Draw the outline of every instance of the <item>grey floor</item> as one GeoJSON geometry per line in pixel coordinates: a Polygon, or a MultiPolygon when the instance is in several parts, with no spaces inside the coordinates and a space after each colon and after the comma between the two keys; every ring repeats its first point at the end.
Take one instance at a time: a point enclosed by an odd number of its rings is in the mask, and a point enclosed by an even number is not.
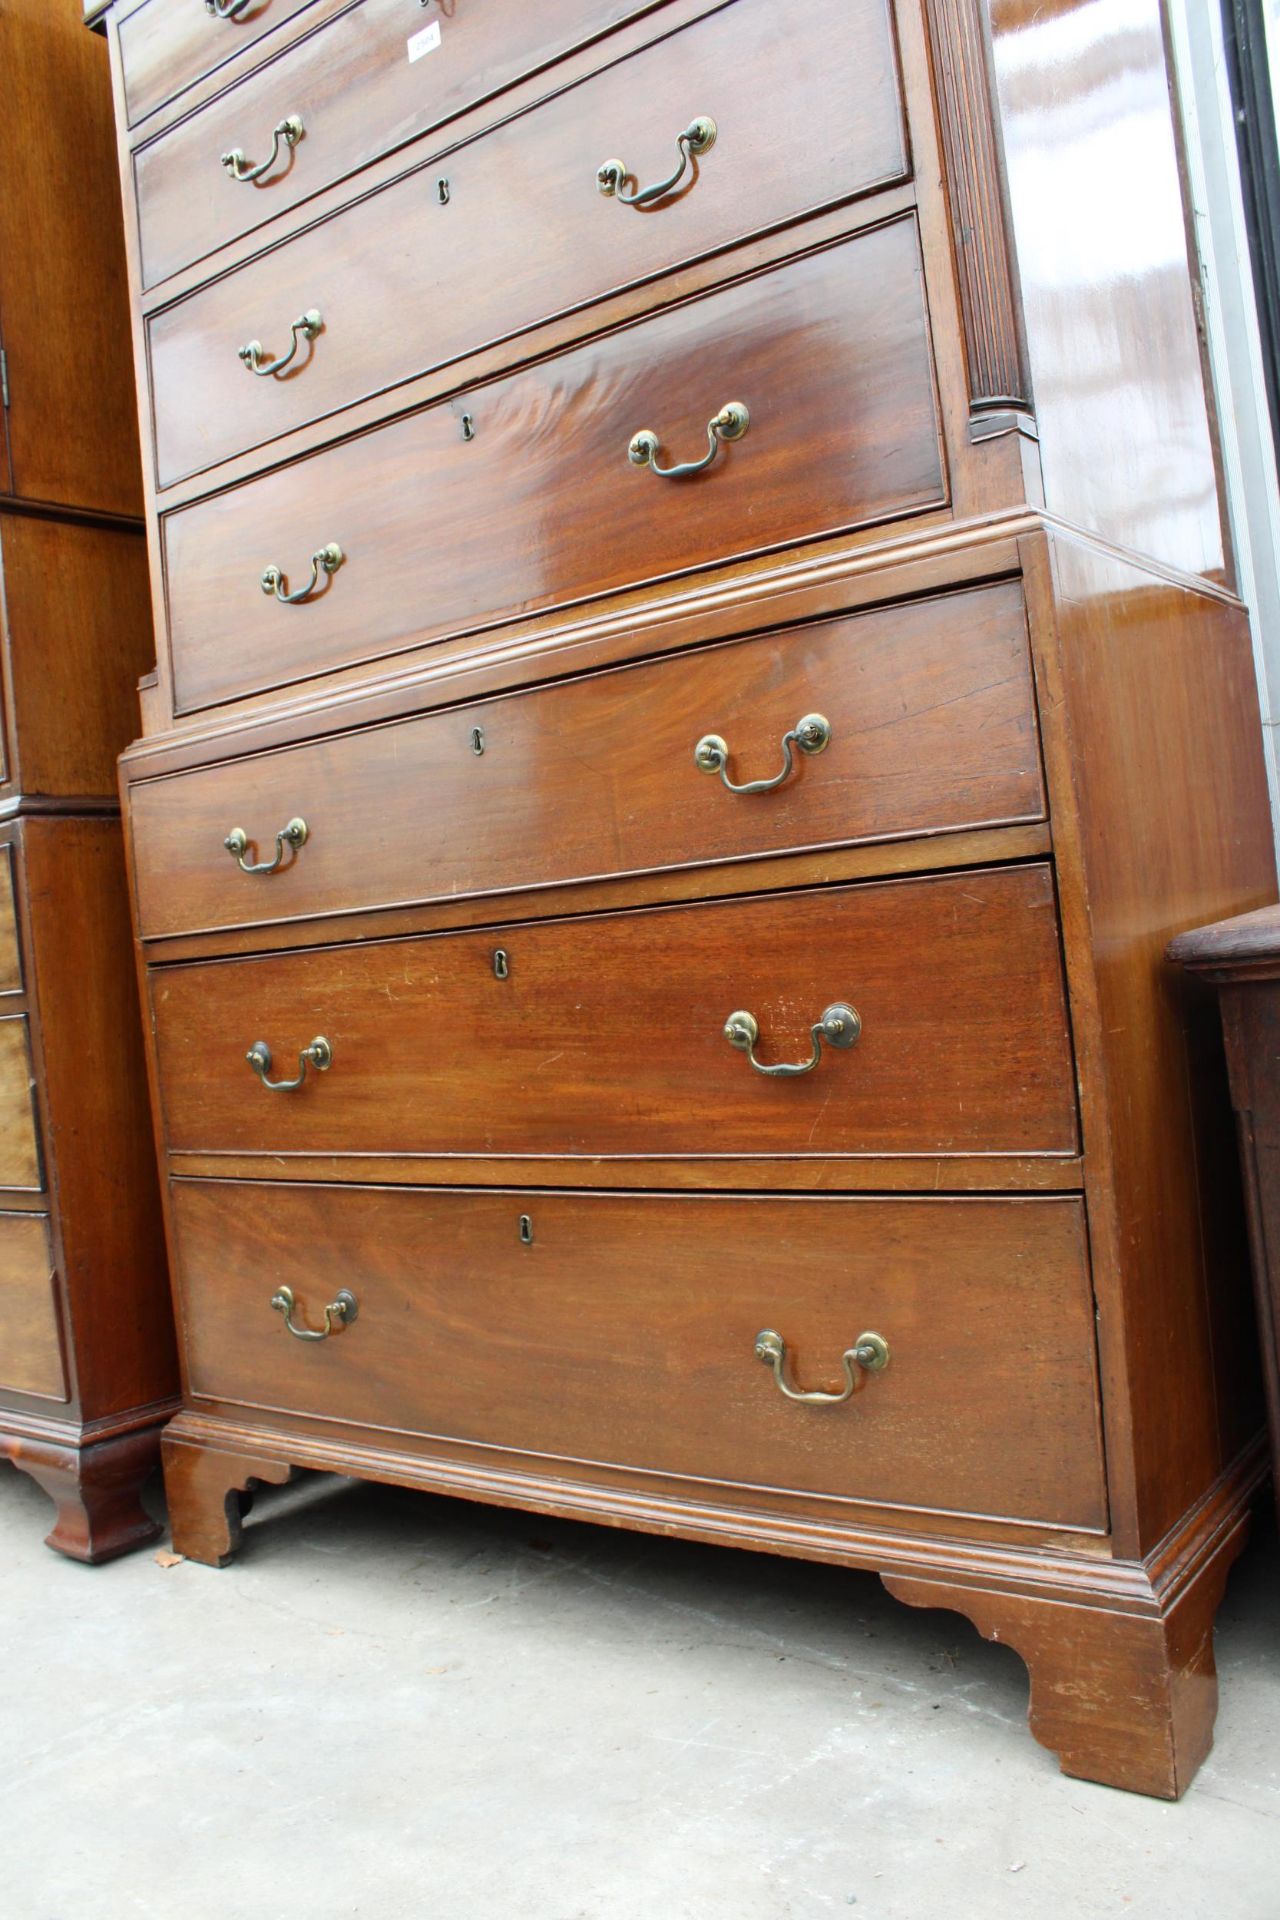
{"type": "Polygon", "coordinates": [[[0,1469],[0,1920],[627,1920],[751,1920],[854,1912],[863,1920],[1078,1920],[1111,1915],[1188,1920],[1280,1920],[1280,1552],[1265,1529],[1235,1573],[1217,1633],[1223,1698],[1215,1750],[1184,1802],[1174,1807],[1067,1780],[1024,1730],[1027,1684],[1020,1661],[952,1615],[902,1609],[869,1576],[575,1525],[315,1476],[258,1498],[241,1557],[221,1574],[187,1563],[163,1569],[149,1552],[91,1571],[45,1550],[46,1501],[24,1476],[0,1469]]]}

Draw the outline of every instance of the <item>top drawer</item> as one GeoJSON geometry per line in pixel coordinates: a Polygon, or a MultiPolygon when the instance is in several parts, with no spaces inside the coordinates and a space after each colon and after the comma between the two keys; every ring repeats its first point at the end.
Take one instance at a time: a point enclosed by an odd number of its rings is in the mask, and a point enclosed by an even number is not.
{"type": "MultiPolygon", "coordinates": [[[[265,222],[383,154],[470,108],[644,9],[641,0],[539,0],[539,5],[502,6],[494,0],[423,0],[359,0],[138,152],[135,165],[144,285],[151,285],[265,222]],[[302,120],[304,134],[292,149],[282,144],[278,159],[257,182],[236,182],[222,164],[222,154],[239,148],[254,166],[270,153],[274,127],[290,115],[302,120]]],[[[163,17],[182,9],[184,36],[206,41],[231,35],[230,23],[209,22],[198,0],[172,0],[163,17]]],[[[859,7],[871,5],[882,14],[885,0],[859,0],[859,7]]],[[[163,4],[152,0],[144,16],[163,4]]]]}
{"type": "Polygon", "coordinates": [[[119,39],[127,118],[131,126],[209,72],[221,66],[301,12],[308,0],[175,0],[173,0],[148,0],[120,22],[119,39]]]}

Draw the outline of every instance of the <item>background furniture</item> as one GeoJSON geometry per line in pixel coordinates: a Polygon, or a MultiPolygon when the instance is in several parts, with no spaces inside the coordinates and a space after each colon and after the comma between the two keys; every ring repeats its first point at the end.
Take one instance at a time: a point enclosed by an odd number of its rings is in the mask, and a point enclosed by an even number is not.
{"type": "Polygon", "coordinates": [[[1196,1002],[1162,957],[1170,926],[1271,900],[1275,878],[1249,638],[1225,551],[1158,6],[955,0],[501,2],[120,0],[103,8],[113,56],[161,653],[124,776],[186,1394],[164,1448],[176,1546],[214,1564],[236,1546],[238,1490],[308,1465],[873,1569],[908,1603],[958,1608],[1029,1661],[1032,1728],[1072,1772],[1161,1795],[1181,1792],[1211,1740],[1213,1613],[1264,1465],[1233,1197],[1189,1094],[1196,1002]]]}
{"type": "Polygon", "coordinates": [[[1280,1256],[1280,1011],[1280,908],[1271,907],[1182,934],[1170,944],[1170,957],[1218,988],[1233,1107],[1236,1111],[1247,1205],[1258,1328],[1271,1436],[1274,1494],[1280,1515],[1280,1256]]]}
{"type": "Polygon", "coordinates": [[[0,13],[5,110],[0,119],[0,338],[4,389],[0,413],[0,644],[4,657],[0,768],[0,1451],[48,1490],[59,1511],[49,1544],[80,1560],[103,1560],[157,1534],[137,1491],[158,1458],[159,1423],[172,1411],[177,1382],[116,795],[115,758],[133,731],[136,683],[151,646],[136,423],[127,351],[128,305],[112,163],[110,85],[102,49],[84,33],[76,0],[7,0],[0,13]]]}

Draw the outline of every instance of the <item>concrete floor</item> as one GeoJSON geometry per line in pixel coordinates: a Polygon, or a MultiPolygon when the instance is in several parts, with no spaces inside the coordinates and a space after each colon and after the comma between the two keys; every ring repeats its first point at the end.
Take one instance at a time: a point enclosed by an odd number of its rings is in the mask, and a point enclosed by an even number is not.
{"type": "Polygon", "coordinates": [[[91,1571],[42,1547],[49,1508],[25,1476],[0,1470],[0,1769],[0,1920],[768,1920],[856,1912],[860,1920],[1277,1919],[1280,1915],[1280,1553],[1265,1529],[1234,1575],[1217,1634],[1223,1698],[1215,1750],[1182,1805],[1171,1806],[1064,1779],[1024,1729],[1027,1685],[1021,1662],[952,1615],[899,1608],[870,1576],[576,1525],[318,1477],[259,1496],[241,1556],[221,1574],[187,1563],[163,1570],[149,1552],[91,1571]]]}

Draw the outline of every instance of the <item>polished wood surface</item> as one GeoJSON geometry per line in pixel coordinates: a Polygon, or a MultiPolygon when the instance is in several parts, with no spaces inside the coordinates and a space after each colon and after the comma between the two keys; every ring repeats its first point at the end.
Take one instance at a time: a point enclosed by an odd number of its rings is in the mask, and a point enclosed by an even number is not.
{"type": "Polygon", "coordinates": [[[613,1154],[1072,1152],[1077,1139],[1051,871],[1032,867],[628,914],[169,969],[152,977],[152,998],[163,1109],[171,1148],[242,1151],[613,1154]],[[803,1078],[769,1082],[723,1037],[725,1020],[738,1007],[756,1014],[762,1063],[808,1060],[811,1025],[835,1002],[852,1003],[864,1025],[853,1049],[825,1051],[818,1069],[803,1078]],[[264,1038],[273,1053],[273,1080],[294,1075],[299,1050],[319,1034],[333,1045],[333,1066],[288,1095],[265,1090],[243,1059],[247,1047],[264,1038]],[[506,953],[509,978],[495,978],[494,950],[506,953]]]}
{"type": "Polygon", "coordinates": [[[42,1186],[41,1159],[33,1101],[33,1079],[28,1022],[25,1015],[0,1016],[0,1188],[39,1190],[42,1186]]]}
{"type": "Polygon", "coordinates": [[[1280,1088],[1275,1065],[1280,1056],[1280,908],[1272,907],[1185,932],[1170,944],[1170,958],[1217,985],[1228,1066],[1231,1103],[1236,1117],[1249,1226],[1258,1337],[1271,1438],[1274,1496],[1280,1514],[1280,1257],[1280,1088]]]}
{"type": "MultiPolygon", "coordinates": [[[[371,371],[371,358],[389,345],[385,299],[430,304],[433,325],[401,346],[448,357],[442,326],[471,337],[482,318],[474,293],[492,275],[495,322],[501,288],[514,300],[520,282],[513,242],[524,252],[525,303],[555,295],[557,274],[587,273],[587,285],[608,287],[658,261],[684,256],[742,232],[743,216],[760,227],[902,174],[906,161],[886,0],[819,0],[803,21],[781,17],[761,0],[739,0],[493,133],[477,146],[450,149],[442,166],[451,190],[447,213],[439,204],[435,175],[410,174],[404,184],[291,249],[299,272],[318,271],[337,317],[335,274],[346,285],[350,380],[371,371]],[[702,164],[663,205],[664,220],[607,205],[595,186],[598,165],[616,152],[645,171],[641,187],[674,171],[677,135],[701,111],[715,118],[718,187],[702,164]],[[379,275],[363,318],[351,281],[372,271],[379,275]],[[809,47],[807,60],[777,59],[799,34],[809,47]],[[818,71],[843,79],[839,96],[814,85],[818,71]],[[449,256],[465,246],[471,276],[449,256]],[[463,297],[450,295],[451,265],[463,297]]],[[[405,27],[423,27],[404,0],[365,0],[138,153],[135,162],[143,279],[149,287],[501,88],[553,52],[636,11],[622,0],[568,0],[514,18],[491,7],[462,7],[441,28],[439,56],[407,60],[405,27]],[[270,150],[269,131],[287,110],[303,119],[305,136],[257,186],[238,185],[221,168],[221,154],[235,147],[257,160],[270,150]]],[[[404,155],[422,167],[450,143],[444,132],[404,155]]],[[[252,276],[228,287],[231,300],[249,300],[252,276]]],[[[649,18],[654,37],[671,32],[661,8],[649,18]]]]}
{"type": "MultiPolygon", "coordinates": [[[[427,161],[400,181],[159,313],[148,326],[159,485],[164,486],[491,341],[512,337],[537,320],[576,308],[587,330],[592,300],[903,174],[907,163],[884,0],[817,0],[801,23],[764,0],[738,0],[437,161],[427,161]],[[716,121],[716,143],[672,194],[641,211],[599,193],[596,169],[615,150],[641,171],[640,186],[671,174],[676,134],[693,120],[699,100],[716,121]],[[291,345],[290,322],[311,308],[322,313],[324,328],[281,376],[256,376],[238,357],[239,346],[255,337],[280,358],[291,345]],[[431,315],[427,326],[401,325],[399,316],[431,315]],[[780,45],[801,42],[784,63],[780,45]]],[[[171,154],[163,167],[177,227],[191,233],[191,209],[213,200],[171,154]]],[[[146,197],[139,191],[144,259],[148,232],[146,197]]]]}
{"type": "Polygon", "coordinates": [[[144,544],[138,529],[0,512],[0,563],[3,567],[0,636],[5,659],[10,739],[7,787],[27,798],[52,798],[74,805],[109,800],[116,787],[115,760],[135,724],[137,683],[153,657],[154,644],[144,544]]]}
{"type": "Polygon", "coordinates": [[[101,1420],[172,1401],[177,1389],[175,1345],[153,1144],[120,822],[112,816],[63,818],[36,816],[21,825],[47,1133],[45,1139],[72,1321],[80,1402],[87,1418],[101,1420]]]}
{"type": "Polygon", "coordinates": [[[1227,568],[1211,398],[1205,376],[1188,237],[1161,0],[1110,6],[1091,0],[987,0],[994,68],[1045,501],[1050,512],[1124,550],[1185,571],[1223,579],[1227,568]]]}
{"type": "Polygon", "coordinates": [[[6,0],[0,12],[0,68],[4,75],[4,109],[0,119],[0,339],[7,369],[8,405],[0,410],[0,495],[134,516],[141,511],[137,418],[129,364],[129,309],[105,47],[84,29],[77,0],[6,0]]]}
{"type": "Polygon", "coordinates": [[[1052,622],[1032,623],[1080,1084],[1116,1534],[1140,1552],[1150,1549],[1256,1430],[1260,1413],[1236,1172],[1212,1098],[1221,1074],[1212,1008],[1164,958],[1171,930],[1275,898],[1276,876],[1250,638],[1245,615],[1083,542],[1054,535],[1028,590],[1052,598],[1052,622]],[[1170,1357],[1193,1352],[1203,1360],[1187,1369],[1170,1357]]]}
{"type": "Polygon", "coordinates": [[[4,1329],[0,1352],[0,1388],[65,1402],[67,1393],[48,1217],[38,1213],[0,1213],[0,1324],[4,1329]]]}
{"type": "Polygon", "coordinates": [[[1022,594],[1013,583],[884,609],[559,684],[521,697],[469,705],[397,725],[334,736],[301,748],[235,761],[133,788],[131,815],[140,932],[146,936],[332,914],[424,898],[446,899],[682,865],[696,847],[699,862],[1043,817],[1044,803],[1022,594]],[[736,783],[775,777],[784,763],[782,738],[815,703],[833,729],[821,755],[794,753],[792,776],[771,794],[732,794],[694,763],[694,746],[709,731],[731,743],[730,776],[736,783]],[[264,864],[275,857],[275,834],[296,816],[307,822],[308,838],[272,875],[242,874],[222,844],[237,823],[253,838],[245,860],[264,864]],[[469,831],[479,811],[487,824],[482,841],[469,831]]]}
{"type": "Polygon", "coordinates": [[[254,0],[240,16],[227,20],[217,18],[201,5],[188,5],[185,0],[144,0],[141,5],[122,10],[119,33],[128,121],[135,123],[208,72],[228,63],[256,45],[265,58],[274,48],[274,35],[305,8],[308,0],[254,0]]]}
{"type": "Polygon", "coordinates": [[[977,414],[1029,406],[1030,386],[1025,364],[998,138],[986,107],[989,85],[985,0],[926,0],[947,174],[965,340],[970,404],[977,414]]]}
{"type": "Polygon", "coordinates": [[[1081,1209],[1075,1201],[838,1201],[448,1193],[179,1183],[174,1194],[191,1394],[315,1414],[364,1426],[438,1432],[546,1455],[590,1458],[741,1484],[763,1481],[855,1499],[1003,1513],[1096,1527],[1104,1516],[1081,1209]],[[808,1391],[841,1389],[840,1355],[866,1327],[883,1333],[892,1359],[841,1407],[788,1403],[753,1351],[761,1327],[777,1327],[788,1345],[790,1381],[808,1391]],[[353,1287],[357,1319],[323,1344],[293,1340],[269,1300],[277,1285],[291,1286],[299,1324],[317,1327],[340,1286],[353,1287]],[[972,1416],[973,1379],[979,1372],[1004,1411],[1000,1442],[972,1416]],[[534,1240],[523,1246],[517,1227],[527,1206],[534,1240]],[[948,1287],[939,1293],[933,1278],[945,1259],[948,1287]]]}
{"type": "Polygon", "coordinates": [[[140,1491],[156,1467],[160,1445],[160,1428],[154,1424],[75,1447],[41,1436],[0,1430],[0,1459],[6,1458],[36,1481],[55,1503],[56,1521],[45,1543],[67,1557],[94,1566],[156,1541],[163,1529],[141,1502],[140,1491]]]}
{"type": "Polygon", "coordinates": [[[943,488],[915,226],[904,220],[719,292],[320,455],[166,517],[163,530],[176,699],[187,710],[358,659],[374,659],[428,633],[473,626],[497,613],[564,601],[798,538],[815,524],[850,525],[941,500],[943,488]],[[660,435],[663,466],[707,452],[707,422],[733,399],[751,409],[751,427],[698,476],[670,481],[628,463],[628,442],[643,427],[660,435]],[[280,565],[292,591],[306,582],[313,551],[333,540],[349,558],[310,602],[285,607],[261,592],[263,566],[280,565]],[[494,541],[493,502],[501,501],[501,540],[494,541]],[[609,539],[599,539],[603,503],[608,502],[609,539]]]}

